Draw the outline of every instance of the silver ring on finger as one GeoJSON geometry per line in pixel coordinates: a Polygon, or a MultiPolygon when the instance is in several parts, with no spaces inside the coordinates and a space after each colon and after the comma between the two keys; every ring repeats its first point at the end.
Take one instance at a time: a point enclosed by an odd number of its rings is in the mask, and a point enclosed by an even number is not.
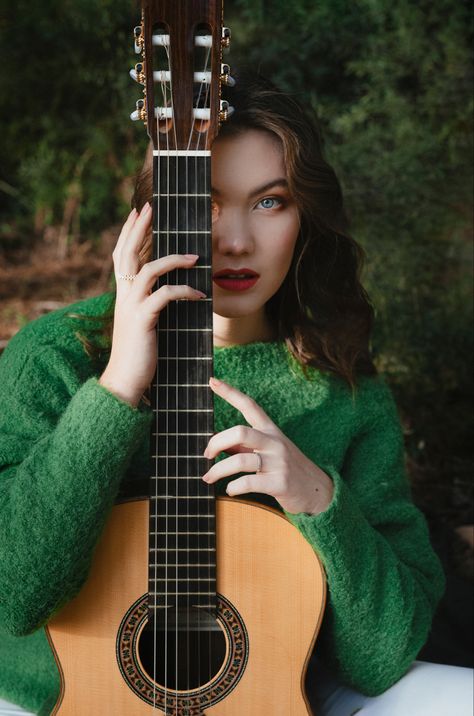
{"type": "Polygon", "coordinates": [[[255,472],[258,474],[262,472],[262,457],[259,451],[257,450],[253,450],[254,454],[258,457],[259,463],[257,468],[255,472]]]}
{"type": "Polygon", "coordinates": [[[137,274],[122,274],[118,273],[117,276],[118,279],[127,281],[132,282],[137,276],[137,274]]]}

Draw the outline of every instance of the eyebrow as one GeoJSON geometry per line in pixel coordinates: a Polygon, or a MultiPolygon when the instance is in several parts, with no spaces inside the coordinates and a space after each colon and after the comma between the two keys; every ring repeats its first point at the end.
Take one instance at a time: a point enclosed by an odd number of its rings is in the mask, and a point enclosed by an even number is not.
{"type": "MultiPolygon", "coordinates": [[[[248,197],[251,198],[257,195],[270,189],[278,186],[283,188],[288,189],[288,183],[285,177],[281,177],[283,178],[278,178],[267,183],[253,190],[249,193],[248,197]]],[[[211,187],[212,192],[218,195],[222,194],[215,187],[211,187]]]]}

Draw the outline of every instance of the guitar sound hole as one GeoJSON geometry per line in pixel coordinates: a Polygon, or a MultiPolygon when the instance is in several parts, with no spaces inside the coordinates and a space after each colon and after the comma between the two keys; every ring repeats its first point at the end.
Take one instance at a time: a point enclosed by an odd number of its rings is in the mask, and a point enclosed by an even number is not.
{"type": "Polygon", "coordinates": [[[209,682],[219,671],[223,665],[226,654],[226,641],[224,633],[218,621],[202,609],[191,608],[189,609],[167,609],[167,622],[166,624],[164,610],[154,621],[148,620],[141,633],[138,644],[138,653],[143,668],[151,680],[168,689],[184,691],[198,688],[209,682]]]}

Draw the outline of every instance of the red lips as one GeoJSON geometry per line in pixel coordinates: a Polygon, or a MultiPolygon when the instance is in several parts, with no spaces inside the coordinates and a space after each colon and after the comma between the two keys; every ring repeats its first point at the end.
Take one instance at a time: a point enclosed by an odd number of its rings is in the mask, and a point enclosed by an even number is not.
{"type": "Polygon", "coordinates": [[[258,273],[248,268],[244,267],[245,268],[226,268],[219,271],[213,274],[213,278],[227,277],[230,276],[235,277],[240,275],[244,275],[250,277],[259,277],[258,273]]]}
{"type": "Polygon", "coordinates": [[[234,269],[229,268],[220,270],[213,275],[213,281],[218,287],[226,291],[233,292],[243,292],[253,287],[259,279],[259,274],[252,270],[245,267],[244,268],[234,269]]]}

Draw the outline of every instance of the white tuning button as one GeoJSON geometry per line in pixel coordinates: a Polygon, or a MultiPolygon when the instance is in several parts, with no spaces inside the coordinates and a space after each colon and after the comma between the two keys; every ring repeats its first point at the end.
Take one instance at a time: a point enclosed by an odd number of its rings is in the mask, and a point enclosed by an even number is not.
{"type": "Polygon", "coordinates": [[[225,100],[221,100],[220,102],[220,106],[219,119],[221,122],[225,121],[232,115],[234,111],[234,107],[229,105],[229,103],[225,100]]]}
{"type": "Polygon", "coordinates": [[[230,28],[224,27],[222,29],[222,36],[221,43],[223,48],[227,48],[230,46],[231,32],[230,28]]]}
{"type": "Polygon", "coordinates": [[[141,25],[135,27],[133,31],[134,41],[134,49],[136,54],[140,54],[144,47],[144,39],[141,25]]]}
{"type": "Polygon", "coordinates": [[[130,118],[134,121],[142,120],[146,122],[146,103],[144,99],[139,99],[136,103],[136,110],[130,114],[130,118]]]}
{"type": "Polygon", "coordinates": [[[145,84],[144,64],[140,62],[136,64],[134,68],[130,70],[130,76],[137,82],[141,84],[145,84]]]}
{"type": "Polygon", "coordinates": [[[236,83],[235,79],[230,75],[230,66],[227,64],[221,64],[221,72],[220,79],[222,83],[230,87],[234,87],[236,83]]]}

